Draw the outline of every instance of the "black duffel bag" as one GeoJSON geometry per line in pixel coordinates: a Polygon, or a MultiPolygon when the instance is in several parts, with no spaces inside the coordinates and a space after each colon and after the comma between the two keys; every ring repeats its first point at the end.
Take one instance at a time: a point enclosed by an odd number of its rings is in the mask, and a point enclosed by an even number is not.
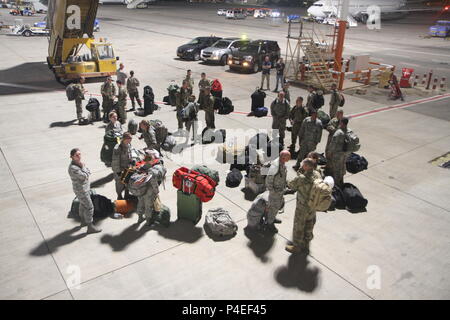
{"type": "Polygon", "coordinates": [[[334,203],[331,204],[334,205],[334,208],[328,210],[341,209],[345,209],[346,207],[346,203],[344,197],[343,191],[337,186],[334,186],[332,190],[332,198],[334,199],[334,203]]]}
{"type": "Polygon", "coordinates": [[[363,196],[357,187],[350,183],[344,183],[342,190],[343,195],[346,207],[350,212],[358,212],[365,211],[365,209],[368,203],[368,200],[363,197],[363,196]]]}
{"type": "Polygon", "coordinates": [[[237,169],[235,168],[227,175],[226,182],[226,186],[230,188],[235,188],[239,186],[240,185],[243,178],[243,176],[241,172],[237,169]]]}
{"type": "Polygon", "coordinates": [[[362,171],[366,170],[368,167],[368,161],[363,157],[355,153],[351,153],[348,157],[346,161],[346,168],[348,172],[355,174],[362,171]]]}

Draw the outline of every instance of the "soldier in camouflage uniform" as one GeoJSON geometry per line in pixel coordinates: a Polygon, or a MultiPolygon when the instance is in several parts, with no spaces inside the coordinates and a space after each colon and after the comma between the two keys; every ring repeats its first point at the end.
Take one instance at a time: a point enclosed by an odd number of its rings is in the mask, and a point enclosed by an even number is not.
{"type": "Polygon", "coordinates": [[[127,80],[126,87],[127,85],[127,90],[132,103],[132,108],[129,110],[134,111],[135,109],[135,100],[136,100],[140,108],[142,108],[142,102],[139,97],[139,93],[138,88],[140,85],[140,83],[138,79],[134,77],[134,71],[130,71],[130,76],[127,80]]]}
{"type": "Polygon", "coordinates": [[[139,125],[140,128],[142,132],[140,139],[144,139],[148,149],[153,149],[158,151],[159,153],[160,149],[160,145],[158,144],[155,131],[148,120],[142,120],[139,125]]]}
{"type": "Polygon", "coordinates": [[[113,151],[112,160],[112,168],[114,176],[116,190],[118,201],[123,199],[122,193],[125,189],[125,199],[128,195],[128,191],[125,186],[120,180],[121,174],[123,170],[130,168],[133,164],[132,152],[131,147],[132,136],[129,132],[125,132],[122,139],[121,143],[116,145],[113,151]]]}
{"type": "Polygon", "coordinates": [[[308,202],[311,196],[311,191],[313,182],[316,178],[316,175],[314,171],[314,160],[308,158],[303,160],[301,164],[302,167],[296,178],[288,182],[288,186],[291,190],[295,190],[297,193],[297,204],[294,219],[293,238],[292,245],[287,245],[286,250],[292,253],[297,253],[303,251],[309,254],[309,246],[310,242],[313,238],[313,230],[316,220],[316,212],[312,210],[308,205],[308,202]]]}
{"type": "Polygon", "coordinates": [[[291,110],[289,118],[292,125],[291,140],[291,145],[290,147],[291,153],[295,153],[295,147],[297,140],[303,121],[307,118],[309,114],[307,109],[303,106],[303,99],[302,97],[298,97],[296,101],[296,105],[291,110]]]}
{"type": "Polygon", "coordinates": [[[117,113],[113,111],[109,113],[109,117],[110,121],[108,124],[105,128],[105,133],[109,131],[113,131],[121,135],[123,134],[123,131],[121,123],[118,121],[118,117],[117,113]]]}
{"type": "Polygon", "coordinates": [[[308,93],[306,105],[307,110],[310,112],[315,109],[314,106],[314,100],[316,93],[316,92],[313,86],[308,86],[307,90],[308,90],[309,93],[308,93]]]}
{"type": "Polygon", "coordinates": [[[287,173],[286,164],[291,158],[289,151],[283,150],[280,154],[279,158],[272,162],[266,177],[266,186],[269,192],[268,203],[268,208],[267,219],[266,221],[268,230],[274,232],[278,232],[277,228],[274,225],[275,222],[279,223],[280,221],[276,219],[276,215],[282,207],[284,202],[284,192],[286,188],[287,184],[287,173]]]}
{"type": "Polygon", "coordinates": [[[85,95],[86,91],[83,85],[85,83],[85,79],[86,78],[82,77],[79,79],[79,83],[78,83],[74,85],[75,99],[77,118],[79,122],[80,122],[83,117],[82,115],[83,111],[82,106],[82,102],[85,98],[84,93],[85,95]]]}
{"type": "Polygon", "coordinates": [[[180,113],[183,108],[187,105],[189,96],[190,96],[189,89],[189,85],[188,83],[185,79],[182,84],[182,87],[177,90],[176,95],[176,113],[178,124],[178,133],[182,133],[183,131],[183,120],[180,116],[180,113]]]}
{"type": "Polygon", "coordinates": [[[127,103],[127,91],[122,82],[118,80],[117,83],[118,87],[118,91],[117,100],[118,98],[117,107],[117,111],[119,114],[119,116],[121,124],[125,124],[127,119],[126,105],[127,103]]]}
{"type": "Polygon", "coordinates": [[[336,116],[336,113],[338,109],[341,102],[341,96],[337,89],[337,88],[336,84],[332,84],[331,89],[331,97],[329,105],[330,106],[330,110],[329,114],[332,119],[336,116]]]}
{"type": "Polygon", "coordinates": [[[116,94],[116,88],[113,82],[111,77],[107,77],[107,80],[102,84],[101,89],[102,99],[103,97],[102,106],[102,110],[104,113],[104,122],[108,122],[108,114],[112,111],[114,103],[114,99],[116,94]]]}
{"type": "Polygon", "coordinates": [[[305,158],[308,153],[315,150],[318,143],[320,143],[322,135],[322,123],[317,117],[317,113],[314,109],[310,112],[311,116],[305,119],[302,124],[299,134],[300,146],[300,150],[297,158],[297,162],[294,167],[295,171],[299,169],[301,161],[305,158]]]}
{"type": "Polygon", "coordinates": [[[291,101],[290,103],[291,100],[290,97],[290,93],[289,89],[290,85],[287,81],[284,85],[283,83],[282,90],[285,94],[285,98],[288,102],[290,105],[291,101]]]}
{"type": "Polygon", "coordinates": [[[284,145],[285,132],[286,128],[286,122],[290,115],[290,109],[289,102],[285,99],[285,95],[283,91],[278,93],[278,98],[273,101],[270,108],[272,117],[272,130],[278,130],[278,133],[274,131],[273,138],[275,141],[279,136],[281,145],[284,145]]]}
{"type": "Polygon", "coordinates": [[[187,74],[185,79],[183,80],[186,81],[187,81],[189,89],[189,96],[193,94],[194,82],[194,80],[192,78],[192,74],[191,70],[187,70],[187,74]]]}
{"type": "Polygon", "coordinates": [[[72,160],[68,168],[68,172],[72,181],[73,189],[74,192],[79,201],[79,213],[81,220],[81,227],[87,226],[87,233],[94,233],[101,232],[101,229],[97,228],[93,225],[93,221],[94,207],[90,195],[90,185],[89,181],[90,171],[81,160],[81,153],[79,149],[71,149],[70,155],[72,160]]]}
{"type": "Polygon", "coordinates": [[[339,128],[334,134],[330,143],[327,158],[330,159],[332,175],[337,186],[341,187],[344,183],[343,179],[346,173],[346,160],[350,152],[344,151],[345,147],[345,139],[347,132],[348,118],[343,117],[340,122],[339,128]]]}
{"type": "Polygon", "coordinates": [[[198,102],[201,107],[203,103],[203,99],[206,94],[206,89],[211,89],[211,83],[207,78],[206,80],[206,75],[207,74],[203,73],[201,75],[201,80],[200,80],[198,85],[199,87],[199,97],[197,102],[198,102]]]}
{"type": "MultiPolygon", "coordinates": [[[[140,224],[145,220],[147,221],[146,225],[150,226],[154,223],[156,219],[157,209],[161,206],[159,198],[159,185],[156,176],[152,176],[146,183],[146,192],[142,196],[138,196],[138,202],[137,209],[138,219],[137,223],[140,224]]],[[[146,155],[144,161],[147,163],[140,169],[150,175],[153,175],[151,168],[152,166],[151,164],[154,158],[150,155],[146,155]]]]}
{"type": "Polygon", "coordinates": [[[198,118],[197,115],[199,110],[199,106],[195,101],[196,97],[193,95],[191,95],[188,100],[188,105],[186,106],[186,110],[189,117],[185,122],[186,132],[187,130],[186,137],[186,145],[189,141],[191,128],[193,131],[192,139],[194,144],[198,141],[197,136],[198,118]]]}
{"type": "Polygon", "coordinates": [[[342,108],[339,108],[336,114],[336,117],[330,120],[331,121],[327,124],[326,129],[329,133],[329,135],[327,141],[325,152],[325,154],[328,154],[329,145],[335,132],[339,129],[339,125],[340,121],[344,116],[344,112],[342,108]]]}
{"type": "Polygon", "coordinates": [[[215,113],[214,106],[215,98],[211,95],[210,90],[211,89],[206,89],[205,91],[205,95],[203,99],[203,104],[202,108],[205,112],[205,117],[206,127],[210,129],[215,129],[215,113]]]}

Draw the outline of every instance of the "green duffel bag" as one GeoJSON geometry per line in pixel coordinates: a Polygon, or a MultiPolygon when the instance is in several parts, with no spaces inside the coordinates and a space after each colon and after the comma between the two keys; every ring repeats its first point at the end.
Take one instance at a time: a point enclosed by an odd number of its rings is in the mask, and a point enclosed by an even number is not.
{"type": "Polygon", "coordinates": [[[165,227],[169,227],[170,225],[170,210],[167,206],[163,205],[161,205],[161,210],[156,217],[156,220],[157,222],[165,227]]]}
{"type": "Polygon", "coordinates": [[[220,180],[218,171],[214,170],[203,165],[197,165],[193,167],[190,169],[196,171],[202,174],[206,175],[215,181],[217,184],[218,185],[220,180]]]}
{"type": "Polygon", "coordinates": [[[317,113],[318,118],[321,120],[323,127],[324,127],[329,123],[331,119],[329,115],[323,111],[321,110],[320,109],[317,113]]]}

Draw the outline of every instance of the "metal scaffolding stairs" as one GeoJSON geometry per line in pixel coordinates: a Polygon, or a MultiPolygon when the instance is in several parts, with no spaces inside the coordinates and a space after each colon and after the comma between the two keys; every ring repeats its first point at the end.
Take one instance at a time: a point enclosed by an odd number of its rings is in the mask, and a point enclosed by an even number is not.
{"type": "Polygon", "coordinates": [[[313,80],[316,84],[317,87],[322,88],[326,93],[330,90],[332,84],[336,83],[334,78],[325,59],[325,54],[320,48],[314,41],[312,37],[301,37],[299,40],[299,44],[307,59],[309,65],[309,69],[316,81],[313,80]]]}

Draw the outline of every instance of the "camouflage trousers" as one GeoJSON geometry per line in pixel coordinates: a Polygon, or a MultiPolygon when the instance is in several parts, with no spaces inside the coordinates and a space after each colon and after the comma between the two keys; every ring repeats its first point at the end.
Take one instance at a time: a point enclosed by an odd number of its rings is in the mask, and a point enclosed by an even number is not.
{"type": "Polygon", "coordinates": [[[334,179],[336,185],[342,186],[344,182],[343,179],[346,173],[346,161],[348,154],[346,153],[341,153],[337,154],[332,154],[331,157],[331,165],[332,175],[334,179]]]}
{"type": "Polygon", "coordinates": [[[83,110],[82,109],[82,99],[77,98],[75,99],[76,109],[77,118],[79,121],[82,117],[83,110]]]}
{"type": "Polygon", "coordinates": [[[292,127],[291,138],[291,145],[295,151],[295,147],[298,137],[302,123],[293,123],[292,127]]]}
{"type": "Polygon", "coordinates": [[[121,124],[125,124],[127,119],[126,105],[126,101],[124,102],[119,102],[117,106],[118,110],[118,114],[121,124]]]}
{"type": "Polygon", "coordinates": [[[126,188],[126,187],[120,180],[120,176],[115,173],[114,174],[115,186],[116,192],[118,196],[122,194],[122,193],[126,188]]]}
{"type": "Polygon", "coordinates": [[[338,104],[333,104],[335,105],[330,105],[329,114],[329,115],[331,119],[335,118],[338,108],[339,107],[338,104]]]}
{"type": "Polygon", "coordinates": [[[160,203],[158,195],[155,195],[153,192],[149,191],[147,193],[142,196],[139,196],[138,199],[137,209],[136,211],[138,215],[143,215],[147,218],[149,218],[149,219],[153,217],[155,211],[157,211],[155,208],[157,200],[158,198],[159,205],[159,209],[161,204],[160,203]]]}
{"type": "Polygon", "coordinates": [[[309,207],[297,204],[297,208],[296,209],[294,218],[293,237],[293,242],[294,246],[299,247],[303,247],[308,245],[313,238],[313,230],[316,220],[316,212],[310,209],[309,207]]]}
{"type": "Polygon", "coordinates": [[[300,150],[297,159],[297,166],[300,166],[302,160],[305,159],[308,154],[309,153],[315,150],[316,150],[317,144],[309,142],[304,142],[300,144],[300,150]]]}
{"type": "Polygon", "coordinates": [[[135,108],[135,100],[136,100],[139,106],[142,107],[142,102],[140,98],[139,99],[139,95],[138,91],[129,91],[128,93],[131,100],[132,106],[132,108],[135,108]]]}
{"type": "Polygon", "coordinates": [[[104,96],[103,95],[102,107],[102,111],[107,114],[112,111],[113,106],[114,104],[114,100],[111,98],[104,96]]]}
{"type": "Polygon", "coordinates": [[[267,223],[269,224],[273,224],[275,220],[279,210],[281,209],[284,203],[284,192],[280,192],[270,191],[269,193],[268,202],[267,223]]]}
{"type": "Polygon", "coordinates": [[[84,192],[82,193],[77,193],[76,195],[79,200],[79,215],[82,221],[88,224],[92,223],[93,221],[94,207],[89,192],[84,192]]]}
{"type": "Polygon", "coordinates": [[[274,130],[278,130],[278,133],[277,135],[275,131],[273,134],[273,138],[275,141],[278,137],[278,134],[281,142],[284,142],[286,127],[286,119],[284,118],[273,117],[272,124],[272,129],[274,130]]]}
{"type": "Polygon", "coordinates": [[[179,115],[180,111],[184,107],[178,106],[176,108],[176,115],[178,124],[178,128],[179,130],[183,129],[183,124],[184,124],[183,120],[179,115]]]}
{"type": "Polygon", "coordinates": [[[206,126],[211,129],[215,129],[215,115],[214,111],[205,111],[205,116],[206,126]]]}

